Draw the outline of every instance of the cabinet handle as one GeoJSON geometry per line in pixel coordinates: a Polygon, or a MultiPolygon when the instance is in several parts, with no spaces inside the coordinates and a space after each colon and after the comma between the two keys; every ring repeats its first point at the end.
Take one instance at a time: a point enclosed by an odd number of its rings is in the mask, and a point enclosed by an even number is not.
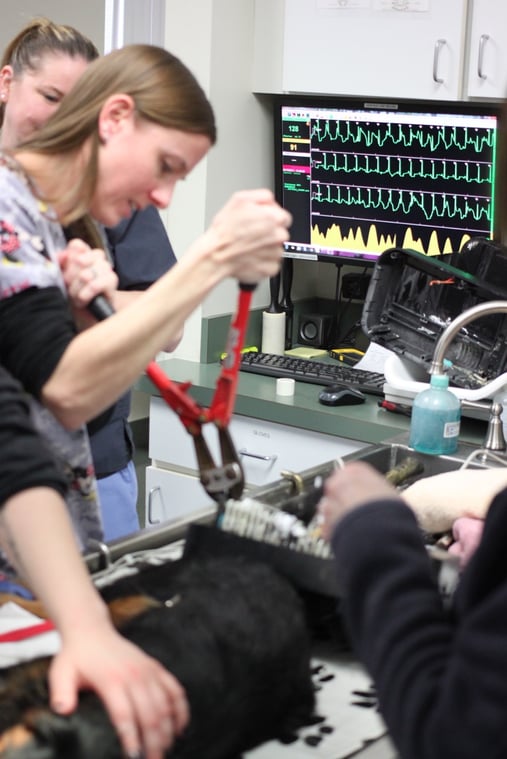
{"type": "Polygon", "coordinates": [[[438,72],[441,48],[446,44],[446,40],[441,38],[437,40],[434,47],[433,68],[433,78],[434,82],[440,84],[444,83],[444,79],[438,76],[438,72]]]}
{"type": "Polygon", "coordinates": [[[147,506],[148,518],[148,524],[160,524],[161,520],[157,519],[158,520],[152,520],[152,497],[154,493],[161,490],[160,486],[157,486],[150,489],[148,495],[148,502],[147,506]]]}
{"type": "Polygon", "coordinates": [[[277,455],[264,455],[252,453],[244,449],[240,449],[238,452],[240,456],[243,456],[265,461],[271,461],[275,462],[277,459],[277,455]]]}
{"type": "Polygon", "coordinates": [[[490,38],[488,34],[482,34],[479,39],[478,61],[477,68],[477,73],[479,78],[484,80],[487,79],[487,75],[485,74],[483,69],[484,57],[484,51],[486,43],[490,38]]]}

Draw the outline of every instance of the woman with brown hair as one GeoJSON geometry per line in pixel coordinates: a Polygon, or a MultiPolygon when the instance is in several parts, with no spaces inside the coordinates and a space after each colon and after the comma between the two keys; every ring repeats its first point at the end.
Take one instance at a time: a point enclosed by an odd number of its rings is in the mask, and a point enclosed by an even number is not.
{"type": "MultiPolygon", "coordinates": [[[[41,128],[60,105],[62,99],[72,88],[88,65],[100,55],[90,40],[73,27],[56,23],[46,18],[34,18],[14,37],[5,50],[0,66],[0,145],[2,149],[13,148],[41,128]]],[[[139,529],[137,477],[133,459],[134,441],[129,421],[131,394],[128,390],[113,404],[87,425],[97,483],[105,541],[114,540],[139,529]]],[[[150,205],[143,209],[135,211],[118,225],[105,229],[108,257],[118,278],[118,289],[114,296],[116,308],[124,307],[167,271],[177,261],[157,208],[150,205]]],[[[164,349],[173,350],[178,342],[178,336],[164,349]]]]}
{"type": "Polygon", "coordinates": [[[168,51],[148,46],[129,46],[91,63],[50,121],[33,138],[11,154],[4,153],[0,170],[0,314],[4,327],[0,341],[3,363],[34,397],[36,421],[43,434],[53,441],[54,452],[68,476],[71,489],[71,512],[84,547],[102,534],[95,499],[95,489],[86,433],[82,425],[102,411],[133,383],[148,362],[180,333],[187,317],[217,283],[227,276],[253,282],[278,270],[289,218],[266,190],[237,193],[176,265],[130,305],[117,313],[112,319],[75,334],[75,323],[89,322],[85,306],[102,286],[92,266],[77,275],[71,258],[61,252],[66,246],[61,227],[91,216],[105,225],[114,225],[134,210],[152,204],[161,208],[169,204],[176,182],[184,178],[207,152],[216,138],[212,108],[192,74],[168,51]],[[70,315],[64,283],[74,281],[69,294],[78,308],[70,315]],[[63,279],[58,263],[63,261],[63,279]]]}

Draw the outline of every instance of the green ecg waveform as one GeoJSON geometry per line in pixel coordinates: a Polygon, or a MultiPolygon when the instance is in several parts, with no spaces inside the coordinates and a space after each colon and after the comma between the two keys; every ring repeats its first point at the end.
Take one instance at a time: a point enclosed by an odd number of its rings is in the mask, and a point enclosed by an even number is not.
{"type": "Polygon", "coordinates": [[[491,148],[494,144],[494,130],[478,130],[464,126],[459,128],[442,126],[429,128],[404,124],[373,125],[369,122],[365,127],[356,122],[341,122],[333,126],[333,122],[324,119],[324,127],[321,126],[321,120],[315,120],[312,127],[311,140],[315,138],[320,142],[327,139],[344,145],[348,143],[364,145],[368,147],[375,146],[382,148],[387,142],[409,148],[415,145],[420,149],[448,151],[453,148],[463,151],[475,150],[478,154],[485,148],[491,148]]]}
{"type": "Polygon", "coordinates": [[[470,162],[442,159],[421,158],[359,154],[323,152],[320,160],[313,158],[313,169],[318,170],[331,171],[336,174],[340,173],[358,175],[363,175],[387,176],[391,178],[421,178],[431,180],[456,181],[464,181],[468,183],[491,184],[493,180],[493,168],[489,163],[470,162]]]}
{"type": "Polygon", "coordinates": [[[317,186],[313,192],[312,199],[319,203],[327,203],[350,207],[359,206],[366,208],[381,209],[385,211],[400,212],[406,215],[418,209],[424,216],[426,220],[448,217],[456,217],[462,220],[471,218],[475,221],[490,218],[491,208],[478,199],[443,193],[401,191],[388,189],[366,188],[358,188],[322,185],[317,186]]]}

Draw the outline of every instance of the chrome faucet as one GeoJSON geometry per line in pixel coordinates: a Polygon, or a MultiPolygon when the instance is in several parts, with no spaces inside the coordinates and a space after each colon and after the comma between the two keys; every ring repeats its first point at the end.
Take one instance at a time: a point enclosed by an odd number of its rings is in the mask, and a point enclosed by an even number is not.
{"type": "Polygon", "coordinates": [[[487,431],[485,440],[483,444],[483,448],[489,451],[500,452],[498,453],[505,452],[507,447],[503,431],[503,424],[501,416],[502,414],[503,408],[501,403],[493,402],[490,409],[490,413],[487,431]]]}
{"type": "Polygon", "coordinates": [[[461,328],[481,317],[498,313],[507,313],[507,301],[490,301],[481,303],[466,310],[453,320],[443,331],[436,344],[432,363],[430,369],[430,374],[442,374],[444,369],[444,364],[445,354],[451,342],[461,328]]]}
{"type": "MultiPolygon", "coordinates": [[[[436,344],[432,362],[430,369],[430,374],[443,374],[445,355],[451,342],[461,328],[480,317],[500,313],[507,313],[507,301],[489,301],[474,306],[466,310],[452,321],[443,331],[436,344]]],[[[500,416],[502,412],[501,404],[492,401],[490,408],[490,415],[486,440],[483,447],[488,450],[504,451],[506,447],[500,416]]]]}

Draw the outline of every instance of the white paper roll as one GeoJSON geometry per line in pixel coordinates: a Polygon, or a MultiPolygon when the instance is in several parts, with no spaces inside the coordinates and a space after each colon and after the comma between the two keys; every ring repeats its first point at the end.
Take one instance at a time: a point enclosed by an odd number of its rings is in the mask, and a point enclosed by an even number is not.
{"type": "Polygon", "coordinates": [[[262,323],[262,343],[261,348],[262,352],[283,355],[285,348],[285,312],[275,313],[264,311],[262,323]]]}

